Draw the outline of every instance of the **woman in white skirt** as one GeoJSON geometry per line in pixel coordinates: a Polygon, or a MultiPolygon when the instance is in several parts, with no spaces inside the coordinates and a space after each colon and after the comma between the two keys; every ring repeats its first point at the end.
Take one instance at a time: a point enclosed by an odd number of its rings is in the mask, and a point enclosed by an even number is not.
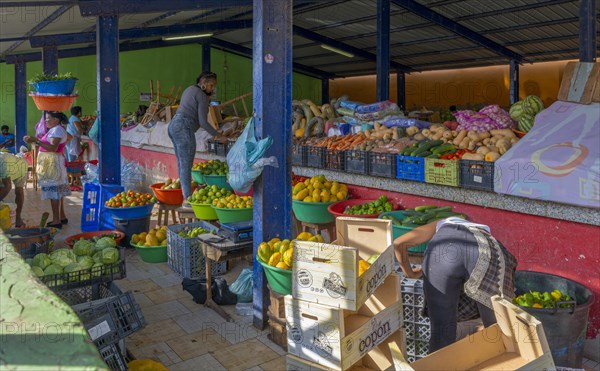
{"type": "Polygon", "coordinates": [[[49,227],[61,228],[63,224],[69,223],[64,211],[63,200],[64,197],[71,194],[66,167],[66,162],[63,152],[68,139],[66,129],[60,124],[68,121],[66,115],[60,112],[56,112],[48,111],[45,118],[48,131],[41,139],[35,137],[25,136],[24,141],[28,143],[36,143],[39,147],[36,170],[42,193],[42,199],[50,199],[52,210],[52,222],[46,225],[49,227]]]}

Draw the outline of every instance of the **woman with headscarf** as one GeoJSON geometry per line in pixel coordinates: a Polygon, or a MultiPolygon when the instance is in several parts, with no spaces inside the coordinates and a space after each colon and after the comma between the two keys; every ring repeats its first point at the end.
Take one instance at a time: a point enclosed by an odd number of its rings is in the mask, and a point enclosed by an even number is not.
{"type": "Polygon", "coordinates": [[[48,111],[45,117],[46,126],[48,130],[40,140],[36,137],[26,136],[22,139],[27,143],[35,143],[39,148],[39,153],[37,157],[37,162],[36,171],[42,192],[42,200],[49,199],[52,207],[52,222],[46,225],[50,227],[61,228],[63,224],[69,223],[65,213],[62,199],[71,194],[68,178],[65,159],[63,153],[68,137],[66,130],[62,125],[67,123],[67,117],[63,113],[48,111]]]}

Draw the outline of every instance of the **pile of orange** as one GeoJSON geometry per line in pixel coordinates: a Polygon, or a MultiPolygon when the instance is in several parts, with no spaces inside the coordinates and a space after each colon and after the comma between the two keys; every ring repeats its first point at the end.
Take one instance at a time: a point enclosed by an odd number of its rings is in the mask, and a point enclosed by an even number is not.
{"type": "Polygon", "coordinates": [[[118,208],[123,208],[141,206],[149,204],[152,204],[156,202],[156,198],[152,195],[148,193],[141,193],[130,190],[129,191],[120,193],[106,201],[105,204],[107,207],[118,208]]]}

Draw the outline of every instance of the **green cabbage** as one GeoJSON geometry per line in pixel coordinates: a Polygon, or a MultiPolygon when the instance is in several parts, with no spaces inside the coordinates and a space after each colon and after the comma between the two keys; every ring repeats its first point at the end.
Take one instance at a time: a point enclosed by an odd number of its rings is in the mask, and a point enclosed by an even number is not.
{"type": "Polygon", "coordinates": [[[106,248],[110,247],[115,248],[116,244],[115,240],[109,237],[102,237],[96,242],[95,247],[96,251],[103,250],[106,248]]]}
{"type": "Polygon", "coordinates": [[[53,264],[57,264],[64,268],[71,263],[76,262],[76,256],[73,251],[69,249],[62,248],[56,250],[50,254],[50,258],[53,264]]]}
{"type": "Polygon", "coordinates": [[[31,258],[26,258],[25,261],[29,266],[33,266],[33,259],[31,258]]]}
{"type": "Polygon", "coordinates": [[[59,265],[55,264],[52,264],[50,265],[44,269],[44,275],[48,275],[61,274],[63,273],[63,267],[59,265]]]}
{"type": "Polygon", "coordinates": [[[95,246],[94,243],[88,240],[83,239],[76,242],[75,243],[73,247],[73,251],[75,255],[82,256],[89,256],[93,255],[95,246]]]}
{"type": "Polygon", "coordinates": [[[98,277],[102,275],[103,269],[103,264],[99,262],[98,263],[94,263],[94,264],[91,269],[92,271],[91,276],[94,277],[98,277]]]}
{"type": "Polygon", "coordinates": [[[40,268],[43,270],[52,263],[52,262],[49,256],[45,253],[42,253],[35,255],[32,261],[32,265],[40,268]]]}
{"type": "MultiPolygon", "coordinates": [[[[78,263],[71,263],[64,268],[64,273],[70,273],[77,272],[83,269],[81,267],[78,263]]],[[[69,276],[69,281],[72,282],[77,281],[79,280],[79,276],[77,274],[73,274],[69,276]]]]}
{"type": "Polygon", "coordinates": [[[32,266],[31,269],[33,274],[38,277],[42,277],[44,274],[44,272],[40,267],[36,266],[32,266]]]}
{"type": "Polygon", "coordinates": [[[94,264],[95,263],[92,257],[88,256],[78,256],[77,258],[77,262],[81,267],[81,269],[87,269],[91,268],[94,264]]]}
{"type": "Polygon", "coordinates": [[[101,251],[97,251],[92,257],[94,262],[96,263],[103,264],[102,259],[102,255],[101,251]]]}
{"type": "Polygon", "coordinates": [[[120,257],[119,254],[119,250],[113,247],[109,247],[104,249],[103,249],[101,253],[102,255],[102,262],[105,264],[111,264],[116,263],[118,262],[120,257]]]}

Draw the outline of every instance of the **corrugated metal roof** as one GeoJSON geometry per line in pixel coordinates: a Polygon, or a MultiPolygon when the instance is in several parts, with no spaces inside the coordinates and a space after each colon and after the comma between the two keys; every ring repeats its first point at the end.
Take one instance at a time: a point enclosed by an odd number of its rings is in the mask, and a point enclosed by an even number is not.
{"type": "MultiPolygon", "coordinates": [[[[527,62],[574,58],[578,57],[579,31],[579,0],[415,0],[419,3],[500,45],[524,56],[527,62]]],[[[420,70],[501,64],[509,63],[507,57],[426,19],[392,2],[390,9],[390,52],[393,61],[420,70]]],[[[332,1],[296,4],[294,10],[294,25],[370,53],[376,54],[377,30],[377,2],[373,0],[330,0],[332,1]]],[[[252,17],[252,6],[238,6],[188,11],[122,15],[119,21],[120,29],[154,27],[247,19],[252,17]]],[[[294,35],[294,61],[326,72],[347,75],[375,72],[375,61],[356,57],[348,58],[321,48],[321,42],[294,35]]],[[[0,55],[10,48],[12,53],[34,51],[27,41],[16,47],[14,42],[2,41],[7,38],[22,37],[60,7],[42,6],[35,9],[17,9],[17,15],[9,15],[0,7],[4,22],[0,22],[0,55]]],[[[93,19],[81,17],[78,6],[74,5],[55,20],[36,32],[35,36],[64,33],[91,32],[96,24],[93,19]]],[[[216,38],[252,49],[252,33],[250,29],[214,32],[216,38]]]]}

